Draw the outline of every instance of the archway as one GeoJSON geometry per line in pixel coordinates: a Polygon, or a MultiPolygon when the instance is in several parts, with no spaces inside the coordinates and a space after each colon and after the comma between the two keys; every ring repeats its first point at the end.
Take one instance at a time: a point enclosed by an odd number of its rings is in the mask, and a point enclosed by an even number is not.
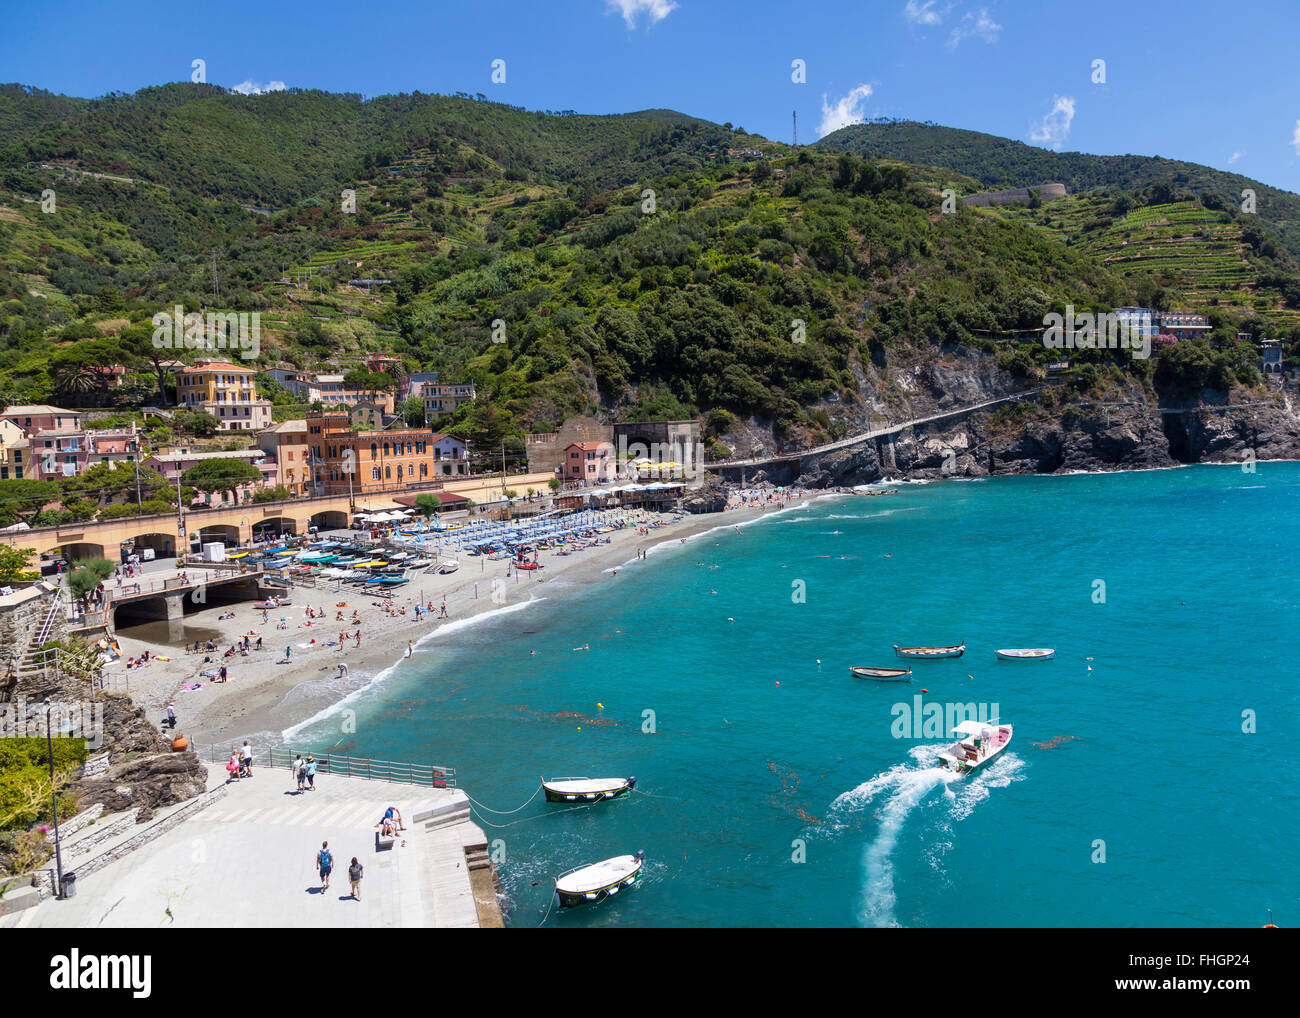
{"type": "Polygon", "coordinates": [[[223,544],[228,548],[237,547],[240,542],[239,530],[237,526],[216,524],[210,524],[190,531],[190,550],[194,553],[201,552],[203,545],[218,542],[223,544]]]}
{"type": "Polygon", "coordinates": [[[309,525],[314,526],[321,530],[339,530],[347,528],[349,522],[347,513],[343,511],[329,510],[313,514],[309,519],[309,525]]]}
{"type": "Polygon", "coordinates": [[[61,554],[69,563],[104,557],[104,545],[85,542],[74,542],[52,549],[50,554],[57,555],[61,554]]]}
{"type": "Polygon", "coordinates": [[[297,534],[297,523],[294,518],[278,516],[264,519],[253,524],[252,531],[254,539],[266,539],[297,534]]]}

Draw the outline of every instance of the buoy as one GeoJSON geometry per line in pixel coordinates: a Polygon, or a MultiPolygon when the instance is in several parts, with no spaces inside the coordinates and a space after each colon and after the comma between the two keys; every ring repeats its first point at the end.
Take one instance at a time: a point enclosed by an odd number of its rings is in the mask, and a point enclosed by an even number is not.
{"type": "Polygon", "coordinates": [[[598,702],[597,705],[598,708],[603,710],[603,704],[598,702]]]}
{"type": "Polygon", "coordinates": [[[928,693],[928,689],[924,688],[922,688],[921,691],[923,693],[928,693]]]}
{"type": "Polygon", "coordinates": [[[778,688],[780,686],[780,682],[778,681],[777,680],[775,684],[778,688]]]}

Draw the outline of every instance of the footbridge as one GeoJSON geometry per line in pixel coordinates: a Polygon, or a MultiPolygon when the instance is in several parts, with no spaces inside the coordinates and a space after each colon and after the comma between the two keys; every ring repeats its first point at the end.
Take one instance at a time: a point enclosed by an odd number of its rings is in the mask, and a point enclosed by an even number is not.
{"type": "Polygon", "coordinates": [[[952,419],[1007,403],[1022,401],[1042,391],[1044,385],[1027,390],[931,415],[884,426],[811,448],[791,453],[780,453],[769,456],[704,463],[704,469],[721,473],[738,469],[742,471],[754,467],[760,468],[780,464],[789,464],[828,453],[857,446],[884,437],[895,435],[907,429],[935,422],[952,419]]]}

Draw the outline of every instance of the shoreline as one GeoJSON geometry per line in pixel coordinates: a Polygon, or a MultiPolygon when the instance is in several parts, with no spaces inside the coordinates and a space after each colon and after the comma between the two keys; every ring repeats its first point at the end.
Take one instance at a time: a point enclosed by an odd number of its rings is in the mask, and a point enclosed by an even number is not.
{"type": "Polygon", "coordinates": [[[176,731],[209,761],[248,739],[256,754],[293,739],[301,731],[347,709],[347,704],[396,674],[405,659],[434,648],[440,636],[450,634],[614,579],[615,571],[637,566],[639,550],[645,550],[647,563],[659,547],[692,541],[718,529],[741,527],[830,498],[863,496],[850,490],[807,489],[784,497],[782,506],[749,503],[674,520],[666,514],[643,512],[626,514],[633,524],[604,535],[610,543],[559,557],[552,549],[541,552],[542,570],[524,575],[515,569],[506,580],[506,561],[466,556],[455,574],[421,574],[387,602],[352,587],[294,587],[290,605],[271,612],[264,624],[262,612],[246,601],[186,614],[186,635],[197,629],[216,631],[214,652],[187,654],[183,648],[118,633],[123,660],[145,651],[170,657],[127,672],[121,660],[105,667],[107,677],[129,676],[129,696],[157,724],[172,703],[178,719],[176,731]],[[263,649],[223,658],[224,650],[249,633],[263,638],[263,649]],[[224,684],[207,679],[202,672],[219,668],[224,660],[230,679],[224,684]],[[348,642],[340,652],[338,632],[355,633],[361,629],[361,650],[348,642]],[[308,622],[304,611],[308,605],[325,611],[325,620],[308,622]],[[442,619],[438,610],[445,597],[449,618],[442,619]],[[413,613],[417,598],[422,610],[418,622],[413,613]],[[647,533],[638,533],[638,526],[653,524],[647,533]],[[352,622],[354,610],[361,617],[360,627],[352,622]]]}

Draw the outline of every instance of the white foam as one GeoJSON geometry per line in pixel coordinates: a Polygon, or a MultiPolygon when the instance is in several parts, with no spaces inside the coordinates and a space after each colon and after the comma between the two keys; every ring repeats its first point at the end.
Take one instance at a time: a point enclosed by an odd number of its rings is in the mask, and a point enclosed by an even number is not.
{"type": "MultiPolygon", "coordinates": [[[[408,659],[404,653],[397,661],[378,672],[341,699],[320,710],[305,720],[285,729],[280,737],[287,742],[305,729],[338,712],[369,690],[392,676],[402,661],[408,659]]],[[[498,617],[526,609],[547,599],[533,596],[526,601],[488,611],[466,618],[447,623],[421,637],[413,646],[421,647],[433,640],[460,632],[498,617]]]]}

